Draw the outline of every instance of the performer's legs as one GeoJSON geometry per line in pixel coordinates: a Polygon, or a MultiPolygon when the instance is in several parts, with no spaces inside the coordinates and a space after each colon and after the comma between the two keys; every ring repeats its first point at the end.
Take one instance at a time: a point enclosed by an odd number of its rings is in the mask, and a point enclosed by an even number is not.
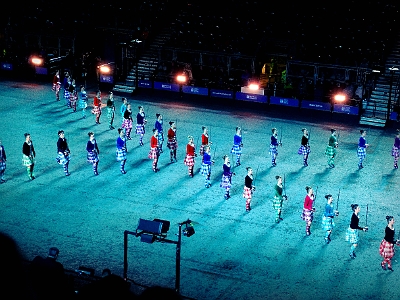
{"type": "Polygon", "coordinates": [[[143,138],[144,134],[140,134],[139,141],[139,145],[141,146],[145,145],[143,143],[143,138]]]}
{"type": "Polygon", "coordinates": [[[307,163],[308,158],[308,154],[305,154],[304,156],[303,163],[304,161],[304,166],[308,166],[308,161],[307,163]]]}
{"type": "Polygon", "coordinates": [[[154,172],[157,172],[157,168],[158,158],[157,156],[154,160],[153,158],[153,166],[152,167],[154,172]]]}
{"type": "Polygon", "coordinates": [[[330,237],[332,231],[331,230],[327,230],[325,236],[325,241],[328,245],[331,240],[330,237]]]}
{"type": "Polygon", "coordinates": [[[86,118],[86,108],[83,108],[82,111],[82,117],[85,118],[86,118]]]}
{"type": "Polygon", "coordinates": [[[126,172],[124,168],[125,166],[126,160],[122,160],[120,163],[120,170],[122,174],[126,174],[126,172]]]}
{"type": "Polygon", "coordinates": [[[98,161],[93,163],[93,167],[94,175],[98,175],[98,161]]]}
{"type": "Polygon", "coordinates": [[[357,244],[352,244],[349,255],[351,255],[349,256],[353,259],[356,257],[355,252],[355,250],[357,246],[357,244]]]}
{"type": "Polygon", "coordinates": [[[276,160],[277,154],[273,154],[272,157],[272,166],[276,166],[276,160]]]}
{"type": "Polygon", "coordinates": [[[177,161],[176,154],[176,149],[174,150],[173,151],[175,161],[177,161]]]}
{"type": "Polygon", "coordinates": [[[246,198],[246,211],[249,212],[250,212],[251,208],[250,204],[251,202],[251,198],[246,198]]]}
{"type": "Polygon", "coordinates": [[[5,170],[1,170],[0,173],[0,179],[3,183],[5,181],[4,174],[5,174],[5,170]]]}
{"type": "Polygon", "coordinates": [[[394,157],[394,168],[397,169],[398,167],[398,161],[399,157],[400,156],[396,155],[394,157]]]}
{"type": "Polygon", "coordinates": [[[310,230],[311,222],[306,222],[306,234],[308,237],[311,233],[310,230]]]}
{"type": "Polygon", "coordinates": [[[364,158],[362,157],[360,157],[359,160],[359,164],[358,165],[359,169],[363,168],[363,162],[364,158]]]}
{"type": "Polygon", "coordinates": [[[227,201],[230,197],[230,189],[228,188],[226,188],[224,197],[227,201]]]}
{"type": "Polygon", "coordinates": [[[237,166],[241,165],[240,158],[241,158],[241,154],[237,154],[236,157],[236,166],[237,166]]]}
{"type": "Polygon", "coordinates": [[[30,167],[30,172],[32,180],[33,179],[35,179],[34,172],[34,165],[33,163],[30,167]]]}
{"type": "Polygon", "coordinates": [[[276,221],[275,219],[276,223],[279,223],[280,220],[284,220],[281,218],[281,209],[276,209],[276,221]]]}
{"type": "Polygon", "coordinates": [[[69,162],[66,162],[63,166],[64,172],[66,176],[69,176],[71,174],[68,172],[68,168],[69,162]]]}

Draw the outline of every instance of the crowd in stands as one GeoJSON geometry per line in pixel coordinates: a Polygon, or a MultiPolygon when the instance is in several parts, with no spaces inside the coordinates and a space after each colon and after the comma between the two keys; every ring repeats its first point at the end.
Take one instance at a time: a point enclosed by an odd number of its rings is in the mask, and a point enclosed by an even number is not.
{"type": "Polygon", "coordinates": [[[63,299],[67,300],[72,299],[130,299],[159,300],[163,299],[176,300],[183,299],[174,289],[156,286],[147,288],[138,295],[130,291],[130,284],[121,277],[113,273],[108,269],[104,269],[100,278],[90,280],[87,284],[77,286],[74,281],[76,277],[68,275],[62,264],[57,261],[60,250],[55,247],[51,247],[46,257],[37,256],[30,262],[26,264],[18,246],[14,239],[7,235],[0,232],[0,263],[2,267],[2,280],[0,281],[1,299],[27,299],[38,300],[63,299]]]}
{"type": "MultiPolygon", "coordinates": [[[[266,3],[261,1],[226,0],[221,2],[218,8],[199,0],[150,0],[137,2],[136,5],[119,0],[107,3],[97,3],[83,2],[78,6],[66,4],[59,7],[49,0],[41,0],[27,3],[1,21],[4,28],[4,36],[9,38],[11,51],[23,47],[24,43],[16,33],[34,32],[59,36],[78,35],[77,48],[86,44],[93,48],[104,43],[117,43],[117,40],[102,41],[101,30],[113,30],[126,33],[125,39],[138,38],[144,40],[166,28],[170,29],[170,38],[161,50],[161,60],[154,76],[159,80],[173,81],[177,74],[183,72],[186,65],[190,64],[192,75],[191,84],[202,86],[236,90],[254,77],[259,78],[264,64],[277,55],[286,61],[290,60],[306,62],[312,64],[323,64],[367,68],[376,68],[383,65],[392,46],[398,39],[398,13],[400,6],[398,1],[367,0],[363,2],[352,0],[347,1],[345,5],[340,5],[336,2],[289,2],[275,1],[266,3]],[[170,49],[177,49],[177,55],[172,55],[170,49]]],[[[311,74],[306,80],[291,79],[292,88],[288,91],[307,90],[310,85],[315,89],[319,88],[315,79],[308,83],[311,74]]],[[[338,71],[333,77],[328,74],[320,76],[321,84],[326,85],[325,81],[356,84],[353,78],[346,78],[338,71]]],[[[299,76],[295,70],[289,70],[287,76],[299,76]]]]}

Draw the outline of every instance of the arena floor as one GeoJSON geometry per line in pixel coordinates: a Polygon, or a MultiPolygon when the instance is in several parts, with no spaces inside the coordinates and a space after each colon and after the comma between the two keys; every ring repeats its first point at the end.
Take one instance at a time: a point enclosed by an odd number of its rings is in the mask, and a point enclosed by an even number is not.
{"type": "MultiPolygon", "coordinates": [[[[94,116],[90,114],[86,120],[66,107],[64,101],[56,102],[50,85],[4,81],[0,85],[0,138],[7,154],[6,183],[0,185],[0,230],[12,236],[18,243],[25,258],[31,260],[37,255],[45,255],[52,245],[60,249],[59,261],[68,269],[75,269],[82,265],[94,268],[98,276],[105,267],[118,275],[123,275],[123,234],[125,230],[135,231],[139,219],[163,219],[171,222],[168,238],[176,241],[177,224],[190,218],[195,224],[195,235],[182,238],[181,269],[181,295],[200,299],[400,299],[400,290],[396,287],[399,280],[400,269],[395,256],[393,260],[393,272],[381,270],[378,249],[384,234],[386,214],[398,217],[398,170],[394,170],[391,152],[395,129],[367,129],[368,150],[364,169],[358,171],[356,151],[360,128],[352,122],[339,122],[335,119],[308,113],[309,117],[296,117],[303,112],[276,113],[272,110],[221,105],[207,98],[193,102],[174,94],[147,93],[128,98],[135,113],[137,105],[143,105],[149,121],[144,146],[140,148],[136,135],[128,144],[127,175],[121,174],[115,156],[116,130],[108,130],[105,108],[99,125],[95,125],[94,116]],[[199,174],[201,158],[197,158],[194,178],[189,178],[183,161],[188,134],[200,138],[202,124],[211,128],[212,153],[216,157],[212,172],[212,188],[204,188],[204,177],[199,174]],[[171,164],[166,146],[159,160],[160,173],[153,173],[151,160],[147,158],[152,127],[157,113],[163,113],[166,133],[168,120],[177,120],[178,162],[171,164]],[[244,128],[242,165],[234,170],[232,198],[224,200],[224,191],[219,186],[223,163],[222,156],[230,152],[236,125],[244,128]],[[351,260],[348,254],[350,246],[345,240],[345,233],[351,218],[351,202],[361,205],[360,225],[365,226],[367,203],[369,208],[368,221],[369,231],[360,233],[361,241],[357,250],[357,259],[351,260]],[[339,212],[331,243],[326,245],[320,224],[325,203],[324,195],[330,193],[336,200],[340,188],[339,212]],[[318,188],[315,217],[309,238],[305,234],[305,224],[300,217],[307,184],[318,188]],[[271,204],[276,175],[285,175],[288,201],[284,203],[281,223],[277,224],[271,204]],[[21,161],[25,131],[30,133],[37,153],[34,181],[29,181],[21,161]],[[56,163],[57,132],[64,129],[71,150],[70,177],[65,177],[61,166],[56,163]],[[86,161],[86,144],[89,132],[94,130],[100,150],[99,176],[93,176],[92,167],[86,161]],[[329,169],[324,152],[332,126],[341,131],[335,169],[329,169]],[[247,214],[242,193],[247,165],[257,172],[251,212],[247,214]],[[271,127],[277,127],[283,134],[276,167],[272,168],[268,149],[271,127]],[[297,154],[303,126],[311,130],[309,167],[303,167],[301,156],[297,154]]],[[[158,285],[175,288],[175,245],[159,243],[147,244],[130,235],[128,257],[128,277],[141,285],[158,285]]],[[[121,97],[116,95],[117,112],[121,103],[121,97]]],[[[89,96],[93,100],[94,90],[89,88],[89,96]]],[[[121,117],[117,114],[115,124],[120,124],[121,117]]],[[[140,293],[140,287],[133,286],[134,291],[140,293]]]]}

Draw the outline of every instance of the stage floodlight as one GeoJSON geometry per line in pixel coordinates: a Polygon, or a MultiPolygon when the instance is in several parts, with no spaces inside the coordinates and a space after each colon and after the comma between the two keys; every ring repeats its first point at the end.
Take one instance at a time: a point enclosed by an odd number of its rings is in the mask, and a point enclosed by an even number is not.
{"type": "Polygon", "coordinates": [[[101,65],[103,66],[99,66],[100,73],[103,74],[109,74],[111,72],[111,68],[107,65],[101,65]]]}
{"type": "Polygon", "coordinates": [[[138,225],[136,231],[142,231],[145,233],[147,233],[159,235],[162,233],[162,228],[163,224],[162,222],[139,219],[138,225]]]}
{"type": "Polygon", "coordinates": [[[182,231],[183,235],[189,237],[195,234],[195,231],[193,225],[190,220],[189,220],[185,222],[186,226],[182,231]]]}
{"type": "Polygon", "coordinates": [[[156,222],[160,222],[162,223],[162,227],[161,232],[162,234],[166,234],[169,230],[170,226],[170,222],[166,220],[156,219],[152,220],[156,222]]]}
{"type": "Polygon", "coordinates": [[[259,89],[259,85],[255,83],[250,83],[252,84],[249,84],[248,88],[252,90],[258,90],[259,89]]]}
{"type": "Polygon", "coordinates": [[[178,75],[176,78],[177,81],[182,84],[186,82],[187,78],[185,75],[178,75]]]}
{"type": "Polygon", "coordinates": [[[337,94],[334,96],[334,100],[338,102],[342,102],[346,100],[346,96],[342,94],[337,94]]]}
{"type": "Polygon", "coordinates": [[[43,65],[43,59],[39,57],[33,56],[32,58],[31,56],[30,62],[35,66],[39,66],[43,65]]]}
{"type": "Polygon", "coordinates": [[[150,234],[141,234],[140,236],[140,240],[141,242],[150,243],[150,244],[154,242],[155,240],[155,236],[150,234]]]}

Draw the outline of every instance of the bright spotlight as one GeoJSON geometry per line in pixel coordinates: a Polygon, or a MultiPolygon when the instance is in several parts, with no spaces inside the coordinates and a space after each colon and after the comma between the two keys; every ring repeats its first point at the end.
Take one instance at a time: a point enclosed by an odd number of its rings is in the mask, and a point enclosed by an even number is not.
{"type": "Polygon", "coordinates": [[[249,84],[248,88],[252,90],[258,90],[259,89],[259,85],[255,83],[250,83],[252,84],[249,84]]]}
{"type": "Polygon", "coordinates": [[[334,100],[340,102],[342,102],[346,100],[346,96],[342,94],[337,94],[334,96],[334,100]]]}
{"type": "Polygon", "coordinates": [[[31,59],[31,63],[36,66],[41,66],[43,63],[43,59],[38,57],[32,57],[31,59]]]}
{"type": "Polygon", "coordinates": [[[107,65],[103,65],[99,67],[100,71],[100,73],[105,74],[109,74],[111,72],[111,68],[107,65]]]}
{"type": "Polygon", "coordinates": [[[176,79],[179,83],[185,83],[187,79],[185,75],[178,75],[176,79]]]}

